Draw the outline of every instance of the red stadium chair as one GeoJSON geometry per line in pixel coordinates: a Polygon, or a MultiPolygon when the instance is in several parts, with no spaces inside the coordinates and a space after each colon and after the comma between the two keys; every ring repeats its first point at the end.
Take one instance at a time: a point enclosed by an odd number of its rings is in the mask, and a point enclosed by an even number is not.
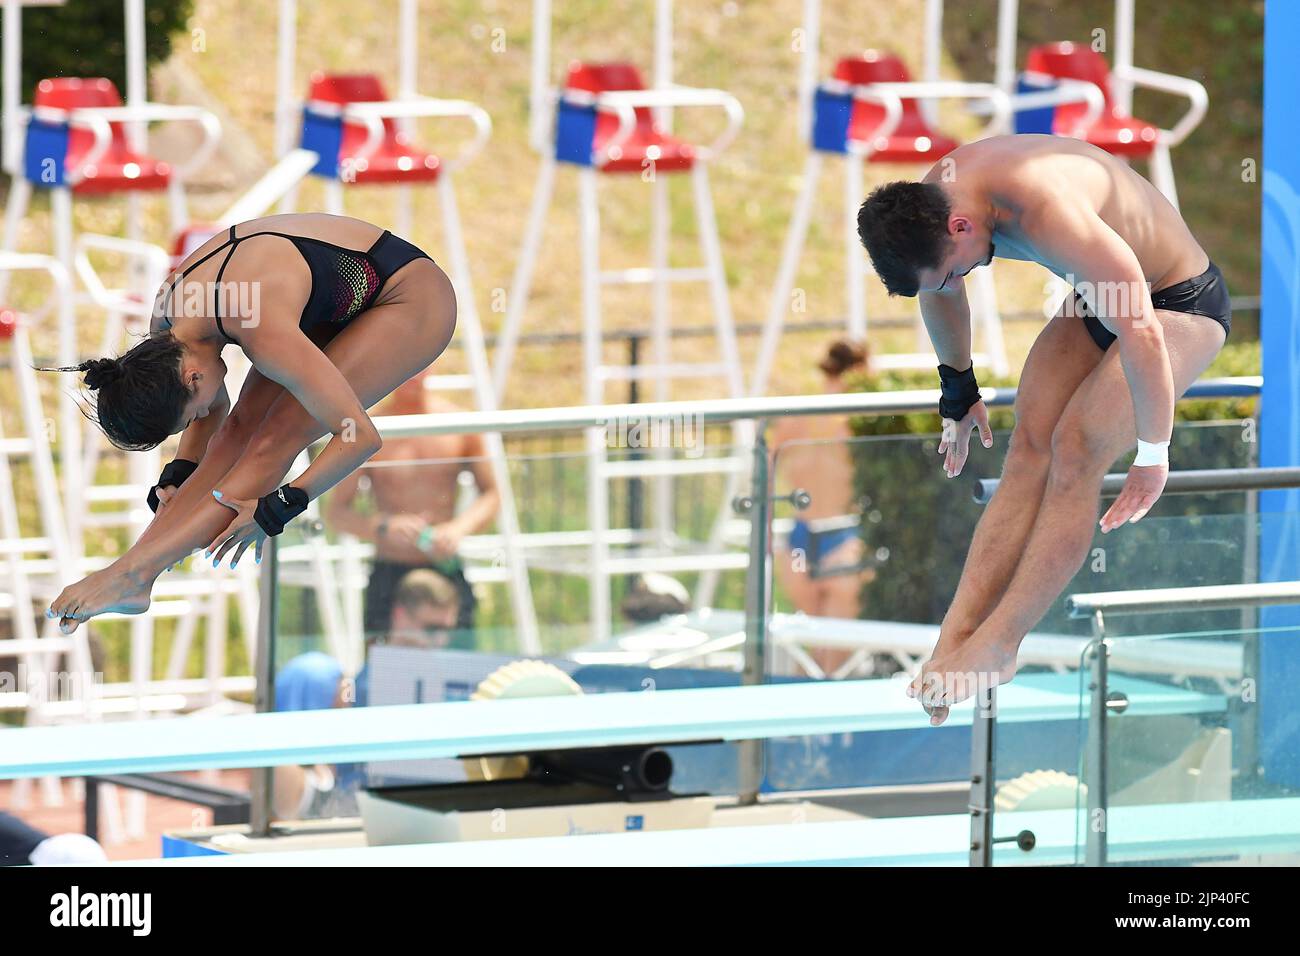
{"type": "Polygon", "coordinates": [[[1115,99],[1113,85],[1114,75],[1104,57],[1089,47],[1071,42],[1059,42],[1036,47],[1028,54],[1027,69],[1030,73],[1093,84],[1100,90],[1104,99],[1104,108],[1094,122],[1079,127],[1086,108],[1081,104],[1063,104],[1055,110],[1054,133],[1077,136],[1115,155],[1151,160],[1151,180],[1176,207],[1177,197],[1169,149],[1183,141],[1201,122],[1208,104],[1208,97],[1203,86],[1193,80],[1138,68],[1126,70],[1124,78],[1135,85],[1186,97],[1190,108],[1174,127],[1166,130],[1128,114],[1115,99]]]}

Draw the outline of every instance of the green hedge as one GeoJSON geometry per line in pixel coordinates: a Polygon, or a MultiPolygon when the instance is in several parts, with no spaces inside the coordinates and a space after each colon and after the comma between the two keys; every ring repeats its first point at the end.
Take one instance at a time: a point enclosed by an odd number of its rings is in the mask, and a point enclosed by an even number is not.
{"type": "MultiPolygon", "coordinates": [[[[984,450],[975,440],[963,476],[949,480],[943,475],[937,453],[938,413],[853,419],[856,494],[863,503],[866,544],[884,558],[874,579],[863,586],[862,616],[871,619],[938,623],[951,602],[982,507],[972,500],[975,479],[999,476],[1014,418],[1011,409],[993,409],[989,417],[996,436],[993,450],[984,450]]],[[[1240,581],[1246,539],[1243,534],[1244,495],[1166,496],[1147,521],[1094,542],[1105,549],[1105,577],[1090,580],[1088,564],[1067,591],[1240,581]]],[[[1181,402],[1171,455],[1174,461],[1195,462],[1197,467],[1239,467],[1252,464],[1254,447],[1238,421],[1254,416],[1254,398],[1181,402]]],[[[938,387],[934,372],[893,371],[856,377],[850,385],[859,390],[879,391],[938,387]]],[[[1214,376],[1259,374],[1259,343],[1249,342],[1227,346],[1207,374],[1214,376]]],[[[1058,603],[1042,627],[1070,631],[1058,603]]],[[[1014,386],[1015,381],[985,377],[981,385],[1014,386]]]]}
{"type": "MultiPolygon", "coordinates": [[[[38,80],[51,77],[109,77],[124,95],[126,77],[124,3],[119,0],[70,0],[63,5],[52,7],[30,7],[23,10],[23,51],[22,98],[29,103],[38,80]]],[[[146,59],[149,66],[164,60],[170,55],[174,34],[184,29],[192,11],[193,0],[148,0],[145,5],[146,59]]]]}

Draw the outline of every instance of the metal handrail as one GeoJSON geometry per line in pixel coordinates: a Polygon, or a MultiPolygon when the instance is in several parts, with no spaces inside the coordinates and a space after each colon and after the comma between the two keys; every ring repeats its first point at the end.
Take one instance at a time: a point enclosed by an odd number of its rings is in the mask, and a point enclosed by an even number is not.
{"type": "Polygon", "coordinates": [[[1187,98],[1189,105],[1187,111],[1171,129],[1160,129],[1162,139],[1170,147],[1179,145],[1198,127],[1208,110],[1208,95],[1204,85],[1192,79],[1132,66],[1117,66],[1113,75],[1134,85],[1187,98]]]}
{"type": "Polygon", "coordinates": [[[353,156],[353,160],[366,160],[378,151],[384,136],[384,121],[388,119],[458,118],[470,120],[474,127],[474,137],[452,158],[440,158],[444,171],[455,171],[467,163],[481,152],[491,135],[492,127],[490,116],[484,109],[468,101],[418,96],[404,99],[375,101],[357,101],[345,104],[338,104],[315,100],[305,102],[315,112],[331,116],[338,116],[365,126],[367,131],[367,138],[353,156]]]}
{"type": "MultiPolygon", "coordinates": [[[[375,417],[374,423],[383,437],[392,438],[471,433],[561,431],[605,427],[612,421],[627,419],[690,420],[715,423],[793,416],[832,414],[879,416],[935,411],[940,394],[938,389],[880,392],[843,393],[806,396],[782,396],[541,408],[375,417]]],[[[1182,398],[1256,397],[1262,389],[1261,375],[1207,379],[1194,383],[1182,398]]],[[[980,395],[987,407],[1013,406],[1018,391],[1013,388],[983,388],[980,395]]]]}
{"type": "MultiPolygon", "coordinates": [[[[1163,494],[1186,494],[1268,490],[1300,487],[1300,467],[1276,467],[1272,468],[1192,469],[1169,473],[1163,494]]],[[[999,486],[1000,478],[976,479],[973,500],[979,504],[987,504],[999,486]]],[[[1104,477],[1101,490],[1101,497],[1114,496],[1120,492],[1127,478],[1126,473],[1112,473],[1104,477]]]]}
{"type": "MultiPolygon", "coordinates": [[[[1093,640],[1081,659],[1087,670],[1089,699],[1084,778],[1087,782],[1087,812],[1089,820],[1104,819],[1109,810],[1109,732],[1107,726],[1115,696],[1109,690],[1109,668],[1110,646],[1119,635],[1106,635],[1105,616],[1169,611],[1231,609],[1300,604],[1300,580],[1079,594],[1067,598],[1067,611],[1071,618],[1091,618],[1093,640]]],[[[1090,866],[1105,866],[1108,859],[1108,838],[1105,827],[1088,827],[1085,862],[1090,866]]],[[[976,738],[992,740],[995,718],[989,717],[972,728],[976,738]]]]}
{"type": "Polygon", "coordinates": [[[1208,610],[1300,604],[1300,581],[1272,582],[1090,593],[1070,595],[1065,604],[1071,618],[1087,618],[1100,611],[1109,615],[1149,613],[1172,610],[1208,610]]]}
{"type": "MultiPolygon", "coordinates": [[[[875,416],[935,411],[940,391],[928,390],[742,398],[554,408],[478,411],[436,415],[381,416],[373,420],[383,438],[397,438],[447,434],[559,431],[605,427],[612,421],[649,419],[717,423],[820,414],[875,416]]],[[[757,513],[751,515],[751,578],[746,596],[746,655],[744,683],[760,681],[765,671],[766,596],[757,579],[762,577],[766,559],[767,448],[763,431],[758,430],[753,447],[752,501],[757,513]]],[[[987,807],[992,807],[993,710],[975,722],[977,763],[972,783],[972,807],[984,787],[987,807]],[[980,773],[978,756],[982,752],[987,756],[987,767],[980,773]]],[[[1206,379],[1194,384],[1182,398],[1257,397],[1262,389],[1262,376],[1206,379]]],[[[275,614],[263,612],[259,625],[259,659],[256,664],[259,694],[269,694],[274,670],[269,651],[275,645],[275,614]]],[[[761,775],[762,750],[749,746],[742,754],[741,803],[755,800],[761,775]]],[[[253,831],[269,827],[269,779],[260,774],[255,780],[253,831]]],[[[272,596],[263,606],[272,606],[277,590],[277,537],[268,541],[270,558],[263,566],[263,586],[272,596]]],[[[1017,389],[982,388],[981,398],[989,408],[1014,405],[1017,389]]],[[[972,845],[972,861],[990,858],[987,840],[972,845]]],[[[258,710],[270,710],[269,699],[262,699],[258,710]]]]}

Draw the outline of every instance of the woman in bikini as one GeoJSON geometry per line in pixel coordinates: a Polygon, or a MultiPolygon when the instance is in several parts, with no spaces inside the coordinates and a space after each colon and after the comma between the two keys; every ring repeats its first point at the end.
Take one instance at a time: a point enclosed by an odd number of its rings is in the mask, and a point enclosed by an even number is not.
{"type": "Polygon", "coordinates": [[[67,633],[89,618],[105,612],[141,613],[149,607],[152,585],[161,572],[205,545],[215,567],[229,554],[233,566],[250,546],[260,562],[262,542],[379,450],[383,442],[365,410],[430,365],[450,342],[456,322],[456,297],[447,275],[419,248],[365,221],[321,214],[272,216],[240,224],[211,239],[187,258],[157,295],[149,337],[118,358],[94,359],[75,367],[94,396],[97,423],[116,446],[131,450],[151,449],[178,432],[180,449],[148,496],[157,516],[137,542],[111,565],[64,589],[47,611],[67,633]],[[223,347],[233,344],[243,350],[253,366],[232,408],[224,386],[223,347]],[[331,436],[321,453],[291,484],[280,484],[300,452],[326,433],[331,436]]]}

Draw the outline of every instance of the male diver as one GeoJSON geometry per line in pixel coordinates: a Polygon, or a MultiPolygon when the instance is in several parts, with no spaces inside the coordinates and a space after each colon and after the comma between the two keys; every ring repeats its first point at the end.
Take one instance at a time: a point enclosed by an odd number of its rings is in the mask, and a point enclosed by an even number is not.
{"type": "Polygon", "coordinates": [[[982,515],[932,657],[908,688],[931,713],[931,725],[942,724],[951,705],[975,693],[978,682],[1003,683],[1014,677],[1018,647],[1080,567],[1092,542],[1102,479],[1118,456],[1138,448],[1122,491],[1099,521],[1104,534],[1145,516],[1158,499],[1166,482],[1175,401],[1210,364],[1223,346],[1230,326],[1229,296],[1222,276],[1168,199],[1119,159],[1080,140],[1040,134],[988,138],[948,153],[920,182],[893,182],[871,192],[858,213],[859,235],[890,295],[918,296],[924,322],[940,363],[943,468],[950,478],[962,473],[971,433],[978,428],[984,448],[992,447],[992,435],[972,368],[970,315],[963,277],[996,256],[1040,263],[1074,288],[1037,338],[1027,358],[1017,392],[1015,425],[998,489],[982,515]]]}

